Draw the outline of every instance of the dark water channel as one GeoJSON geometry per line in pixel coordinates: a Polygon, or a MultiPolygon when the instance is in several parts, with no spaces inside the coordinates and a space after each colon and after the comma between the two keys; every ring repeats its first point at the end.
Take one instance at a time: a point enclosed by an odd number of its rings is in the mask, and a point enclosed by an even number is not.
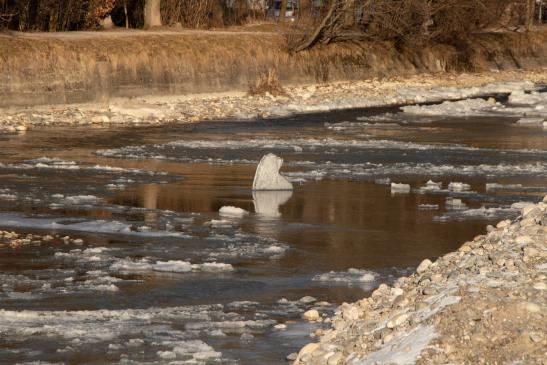
{"type": "Polygon", "coordinates": [[[0,363],[131,364],[197,363],[282,364],[286,355],[313,339],[308,335],[314,327],[299,320],[303,311],[314,306],[330,314],[337,304],[364,297],[379,284],[409,273],[424,257],[436,258],[486,230],[485,225],[518,215],[521,205],[540,200],[547,191],[547,131],[516,126],[514,118],[423,118],[398,116],[395,108],[352,110],[266,121],[205,123],[197,125],[136,128],[32,130],[22,135],[0,137],[0,229],[54,236],[52,241],[19,247],[0,246],[0,363]],[[294,192],[252,193],[251,188],[256,161],[270,151],[286,159],[282,171],[294,182],[294,192]],[[241,216],[220,216],[218,212],[222,206],[235,206],[249,212],[241,216]],[[387,181],[410,184],[410,192],[392,191],[387,181]],[[441,183],[439,188],[424,188],[428,180],[441,183]],[[314,296],[317,302],[299,301],[303,296],[314,296]],[[63,242],[63,236],[84,240],[63,242]],[[288,325],[286,329],[273,327],[280,323],[288,325]]]}

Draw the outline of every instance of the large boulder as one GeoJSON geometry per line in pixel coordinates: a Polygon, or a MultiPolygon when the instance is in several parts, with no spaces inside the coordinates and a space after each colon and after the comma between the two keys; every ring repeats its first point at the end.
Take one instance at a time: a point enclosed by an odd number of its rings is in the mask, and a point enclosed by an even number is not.
{"type": "Polygon", "coordinates": [[[279,171],[283,163],[283,159],[271,153],[270,153],[262,157],[262,158],[258,165],[255,175],[253,185],[253,190],[292,190],[293,188],[292,184],[284,177],[279,172],[279,171]]]}

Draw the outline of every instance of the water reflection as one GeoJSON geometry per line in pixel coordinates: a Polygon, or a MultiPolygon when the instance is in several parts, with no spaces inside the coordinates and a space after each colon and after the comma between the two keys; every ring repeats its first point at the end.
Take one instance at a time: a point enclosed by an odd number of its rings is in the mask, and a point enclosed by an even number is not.
{"type": "Polygon", "coordinates": [[[288,202],[288,200],[292,197],[293,193],[292,191],[253,191],[253,200],[255,211],[260,217],[273,218],[280,218],[281,216],[279,209],[280,206],[288,202]]]}
{"type": "Polygon", "coordinates": [[[254,207],[256,215],[256,219],[254,223],[254,229],[259,234],[271,236],[279,236],[281,228],[280,224],[282,223],[281,218],[280,206],[284,205],[289,201],[293,194],[293,191],[253,191],[252,195],[254,207]]]}

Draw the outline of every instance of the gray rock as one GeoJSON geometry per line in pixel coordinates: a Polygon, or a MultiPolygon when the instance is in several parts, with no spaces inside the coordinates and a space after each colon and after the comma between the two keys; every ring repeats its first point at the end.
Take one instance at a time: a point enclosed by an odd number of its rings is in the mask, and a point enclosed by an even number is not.
{"type": "Polygon", "coordinates": [[[427,259],[424,259],[419,265],[416,270],[416,272],[420,274],[425,272],[429,267],[432,263],[431,260],[427,259]]]}

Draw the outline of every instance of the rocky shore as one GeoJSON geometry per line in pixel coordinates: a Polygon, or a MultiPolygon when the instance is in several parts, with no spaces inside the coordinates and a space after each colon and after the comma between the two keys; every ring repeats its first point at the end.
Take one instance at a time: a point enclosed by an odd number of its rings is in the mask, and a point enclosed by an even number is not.
{"type": "Polygon", "coordinates": [[[528,90],[539,84],[547,84],[547,68],[528,71],[517,71],[489,72],[473,74],[424,74],[401,78],[372,79],[354,82],[329,83],[314,85],[285,87],[286,94],[278,96],[269,95],[252,96],[242,92],[215,94],[203,94],[172,96],[111,99],[99,104],[76,104],[10,108],[0,109],[0,133],[20,133],[33,128],[56,126],[71,127],[83,126],[90,127],[142,126],[178,123],[193,123],[206,120],[249,119],[279,117],[298,113],[321,112],[340,109],[359,108],[452,100],[475,97],[488,94],[509,93],[516,90],[528,90]]]}
{"type": "Polygon", "coordinates": [[[294,364],[320,365],[352,364],[356,365],[387,364],[547,364],[547,316],[547,195],[540,204],[524,206],[521,216],[513,222],[505,220],[487,228],[488,233],[463,244],[458,251],[449,253],[433,262],[427,259],[420,264],[413,275],[399,278],[392,287],[382,284],[369,297],[352,304],[343,303],[331,320],[332,328],[323,332],[318,343],[311,343],[302,348],[294,364]]]}

